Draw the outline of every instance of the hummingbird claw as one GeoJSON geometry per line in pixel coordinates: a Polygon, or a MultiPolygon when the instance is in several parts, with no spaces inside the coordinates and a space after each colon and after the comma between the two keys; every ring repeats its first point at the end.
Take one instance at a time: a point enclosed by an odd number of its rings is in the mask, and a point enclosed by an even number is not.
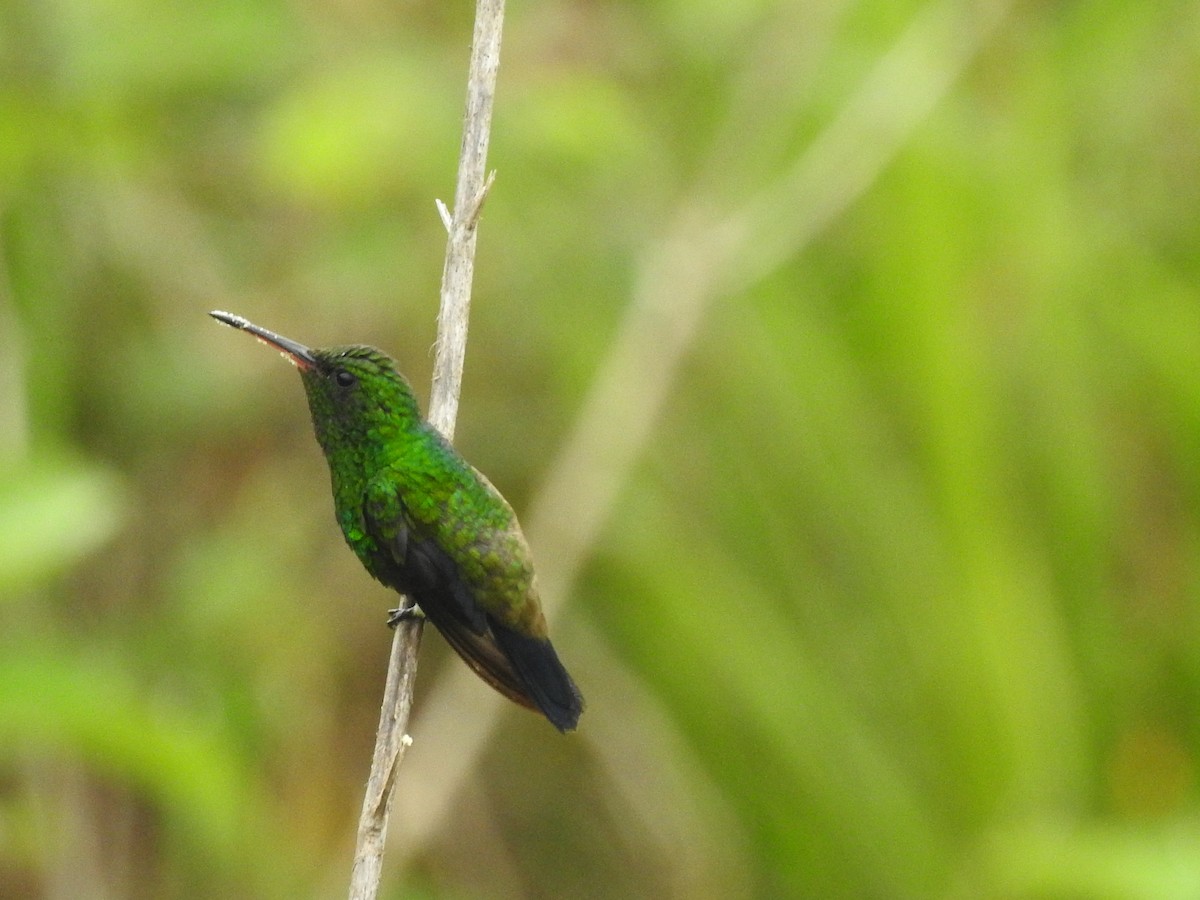
{"type": "Polygon", "coordinates": [[[425,619],[426,615],[418,605],[414,604],[410,606],[392,609],[388,610],[387,626],[393,629],[402,622],[408,620],[425,619]]]}

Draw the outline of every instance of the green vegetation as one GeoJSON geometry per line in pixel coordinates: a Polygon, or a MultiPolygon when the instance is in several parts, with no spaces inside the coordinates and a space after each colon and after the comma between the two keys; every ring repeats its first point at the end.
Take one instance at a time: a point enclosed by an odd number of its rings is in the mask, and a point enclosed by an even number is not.
{"type": "MultiPolygon", "coordinates": [[[[458,444],[521,513],[556,615],[555,644],[589,701],[578,735],[566,738],[477,683],[430,630],[384,872],[390,897],[1197,898],[1200,885],[1200,5],[1186,3],[574,2],[511,5],[490,155],[499,176],[484,211],[458,444]],[[564,480],[555,461],[588,461],[564,480]]],[[[10,0],[0,17],[0,896],[61,898],[326,897],[344,894],[386,661],[388,591],[368,580],[340,536],[297,375],[207,317],[228,308],[314,346],[367,341],[395,355],[425,397],[445,236],[432,199],[452,197],[471,16],[469,4],[10,0]]]]}

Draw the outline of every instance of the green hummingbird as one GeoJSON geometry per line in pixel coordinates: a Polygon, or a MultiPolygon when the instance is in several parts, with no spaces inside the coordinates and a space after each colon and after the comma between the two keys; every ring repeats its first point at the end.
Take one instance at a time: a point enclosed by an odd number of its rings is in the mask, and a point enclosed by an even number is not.
{"type": "MultiPolygon", "coordinates": [[[[445,438],[421,417],[412,388],[389,355],[363,344],[313,350],[227,312],[213,311],[210,315],[229,326],[248,332],[280,352],[300,370],[317,438],[330,468],[336,517],[346,541],[375,580],[410,597],[470,667],[497,691],[519,704],[542,713],[560,731],[574,730],[583,708],[582,696],[552,647],[540,603],[530,552],[513,510],[489,480],[468,463],[445,438]]],[[[393,627],[411,611],[390,610],[388,624],[393,627]]]]}

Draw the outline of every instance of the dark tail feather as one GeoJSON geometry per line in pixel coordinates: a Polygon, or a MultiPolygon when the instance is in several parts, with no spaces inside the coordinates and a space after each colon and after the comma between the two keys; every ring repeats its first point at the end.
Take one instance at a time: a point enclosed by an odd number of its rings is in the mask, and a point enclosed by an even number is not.
{"type": "Polygon", "coordinates": [[[490,630],[478,635],[455,620],[442,621],[440,616],[436,620],[430,611],[425,612],[450,645],[478,676],[507,698],[534,711],[538,710],[536,703],[528,696],[521,677],[503,651],[493,639],[490,630]]]}
{"type": "Polygon", "coordinates": [[[491,627],[497,642],[524,683],[528,695],[551,723],[562,732],[574,730],[584,707],[582,695],[562,664],[549,640],[525,636],[492,620],[491,627]]]}

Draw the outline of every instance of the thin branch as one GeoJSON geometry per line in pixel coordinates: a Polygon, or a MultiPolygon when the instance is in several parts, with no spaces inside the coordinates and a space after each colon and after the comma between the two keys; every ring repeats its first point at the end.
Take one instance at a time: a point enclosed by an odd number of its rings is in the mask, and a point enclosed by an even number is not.
{"type": "MultiPolygon", "coordinates": [[[[439,309],[437,347],[428,420],[449,439],[453,437],[464,365],[478,220],[494,175],[485,177],[492,109],[498,68],[504,9],[504,0],[478,0],[469,68],[467,97],[453,216],[438,204],[448,235],[439,309]]],[[[358,830],[358,837],[349,895],[352,900],[375,900],[382,875],[382,860],[397,770],[411,739],[407,733],[423,620],[412,618],[400,622],[394,633],[375,748],[358,830]]]]}
{"type": "Polygon", "coordinates": [[[490,135],[490,122],[499,63],[505,0],[478,0],[477,5],[458,178],[443,274],[438,330],[438,347],[435,359],[429,421],[449,439],[453,437],[461,385],[473,272],[478,219],[492,179],[486,176],[486,159],[490,135]]]}

